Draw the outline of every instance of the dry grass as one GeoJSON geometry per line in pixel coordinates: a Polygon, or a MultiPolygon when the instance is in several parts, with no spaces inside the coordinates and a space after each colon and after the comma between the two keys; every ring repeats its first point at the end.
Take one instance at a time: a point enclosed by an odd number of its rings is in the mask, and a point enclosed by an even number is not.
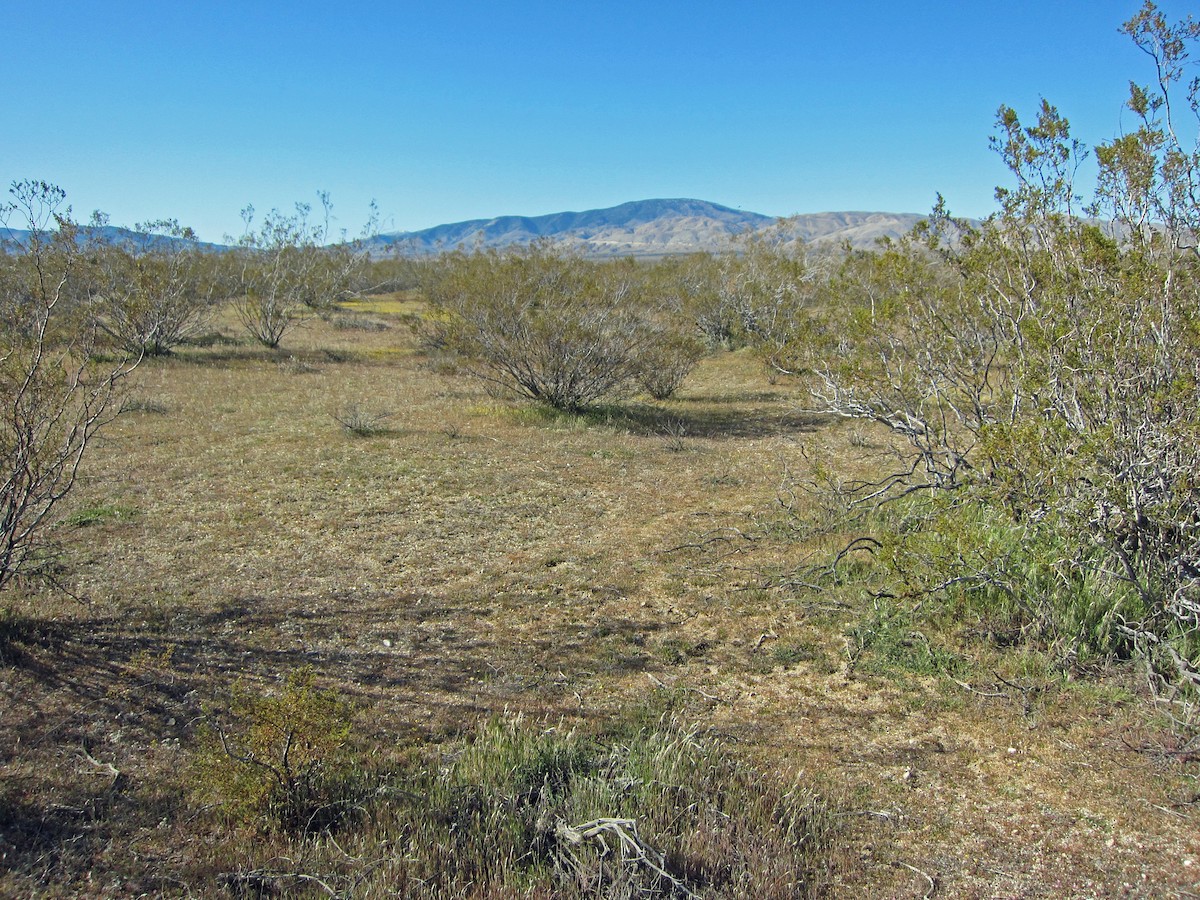
{"type": "MultiPolygon", "coordinates": [[[[971,644],[952,627],[932,636],[969,660],[956,678],[850,665],[848,629],[875,613],[853,590],[804,595],[766,587],[762,574],[797,552],[765,528],[784,473],[819,462],[847,470],[870,435],[797,411],[794,387],[767,384],[753,358],[733,353],[705,360],[672,402],[628,402],[577,417],[495,402],[470,381],[441,373],[419,354],[403,318],[419,309],[412,297],[394,296],[343,311],[394,325],[360,329],[316,320],[291,333],[279,354],[236,341],[189,348],[138,370],[133,404],[96,447],[58,531],[71,584],[84,605],[47,590],[10,594],[0,628],[0,895],[219,894],[222,873],[268,869],[295,846],[251,840],[188,799],[188,774],[202,711],[238,681],[267,692],[304,665],[356,705],[355,734],[374,771],[385,772],[498,714],[597,729],[638,709],[668,710],[730,744],[744,761],[789,785],[801,777],[841,798],[845,829],[828,851],[825,892],[833,896],[975,896],[1165,896],[1198,892],[1195,762],[1155,721],[1131,672],[1115,671],[1077,685],[1012,652],[971,644]],[[378,434],[351,434],[332,415],[351,406],[395,412],[378,434]]],[[[285,889],[321,893],[319,885],[298,881],[285,889]]]]}

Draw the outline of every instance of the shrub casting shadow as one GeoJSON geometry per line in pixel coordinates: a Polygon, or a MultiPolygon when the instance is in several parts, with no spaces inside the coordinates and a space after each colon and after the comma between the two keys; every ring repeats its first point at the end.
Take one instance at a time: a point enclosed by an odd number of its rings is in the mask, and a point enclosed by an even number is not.
{"type": "Polygon", "coordinates": [[[801,433],[812,433],[833,421],[834,417],[817,413],[795,410],[782,413],[766,414],[760,410],[732,409],[695,409],[683,404],[669,408],[640,404],[597,406],[577,414],[590,424],[619,428],[640,436],[675,435],[711,439],[756,438],[801,433]]]}

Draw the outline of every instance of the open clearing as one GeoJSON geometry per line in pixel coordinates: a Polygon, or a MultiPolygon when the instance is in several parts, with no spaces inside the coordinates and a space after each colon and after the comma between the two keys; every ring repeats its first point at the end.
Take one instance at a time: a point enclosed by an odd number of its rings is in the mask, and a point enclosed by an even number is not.
{"type": "Polygon", "coordinates": [[[94,448],[56,534],[64,549],[64,578],[83,604],[49,590],[14,596],[0,651],[0,896],[218,894],[220,873],[269,865],[274,850],[218,826],[188,799],[189,766],[203,710],[237,681],[265,691],[304,666],[356,704],[355,742],[379,760],[436,747],[495,715],[584,728],[640,708],[712,732],[764,775],[807,784],[832,799],[841,823],[819,893],[839,897],[1060,897],[1200,895],[1195,751],[1177,745],[1152,711],[1133,666],[1069,680],[1030,654],[971,642],[969,622],[903,638],[942,642],[967,660],[955,675],[919,673],[857,651],[852,630],[878,618],[871,597],[849,589],[819,593],[772,588],[764,577],[799,552],[774,528],[781,482],[818,462],[848,472],[867,434],[860,427],[807,414],[795,386],[768,383],[754,357],[739,352],[710,356],[670,402],[628,401],[585,416],[565,416],[489,397],[478,384],[419,351],[404,318],[416,304],[394,297],[307,324],[273,354],[229,338],[141,365],[125,412],[94,448]],[[361,436],[338,424],[350,409],[374,426],[361,436]]]}

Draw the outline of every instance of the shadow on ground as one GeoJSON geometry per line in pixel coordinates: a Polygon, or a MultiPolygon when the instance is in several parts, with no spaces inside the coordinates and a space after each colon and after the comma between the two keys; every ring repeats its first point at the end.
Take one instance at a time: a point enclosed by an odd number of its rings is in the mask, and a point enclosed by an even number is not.
{"type": "Polygon", "coordinates": [[[757,438],[800,433],[812,433],[834,421],[834,417],[807,411],[797,410],[779,414],[768,414],[763,409],[737,407],[732,401],[727,407],[684,401],[668,407],[637,404],[599,406],[576,413],[567,413],[539,408],[534,415],[550,423],[575,419],[590,425],[618,429],[635,435],[646,436],[716,439],[757,438]]]}

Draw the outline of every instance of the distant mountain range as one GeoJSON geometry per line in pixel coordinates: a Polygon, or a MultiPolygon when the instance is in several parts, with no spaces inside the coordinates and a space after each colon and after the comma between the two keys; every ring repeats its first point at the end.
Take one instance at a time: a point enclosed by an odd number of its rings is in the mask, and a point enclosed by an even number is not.
{"type": "MultiPolygon", "coordinates": [[[[831,212],[801,215],[782,220],[754,212],[738,210],[707,201],[691,199],[653,199],[626,203],[610,208],[527,217],[507,216],[441,225],[417,231],[380,234],[365,241],[372,256],[427,256],[448,250],[499,249],[545,240],[594,257],[630,256],[657,257],[704,251],[716,252],[729,249],[735,237],[779,224],[785,234],[813,244],[845,242],[856,248],[871,248],[881,237],[899,238],[925,217],[913,214],[876,212],[831,212]]],[[[79,238],[123,246],[134,251],[184,242],[177,238],[142,234],[108,225],[100,228],[82,226],[79,238]]],[[[0,251],[17,249],[28,237],[26,232],[0,228],[0,251]]],[[[197,242],[202,249],[220,251],[228,248],[218,244],[197,242]]]]}
{"type": "MultiPolygon", "coordinates": [[[[536,217],[506,216],[442,225],[417,231],[381,234],[367,242],[372,254],[425,255],[456,249],[499,249],[543,239],[568,246],[590,256],[637,256],[650,257],[727,249],[736,235],[763,229],[781,221],[777,218],[694,199],[654,199],[625,203],[611,208],[550,214],[536,217]]],[[[849,242],[853,247],[870,248],[881,237],[897,238],[911,230],[925,216],[877,212],[832,212],[796,216],[785,221],[784,232],[810,243],[849,242]]]]}
{"type": "MultiPolygon", "coordinates": [[[[154,233],[147,233],[116,226],[79,225],[77,243],[82,246],[90,243],[117,246],[135,254],[167,247],[197,247],[202,250],[218,252],[230,249],[225,245],[154,233]]],[[[0,252],[22,252],[27,248],[31,235],[28,230],[0,227],[0,252]]]]}

